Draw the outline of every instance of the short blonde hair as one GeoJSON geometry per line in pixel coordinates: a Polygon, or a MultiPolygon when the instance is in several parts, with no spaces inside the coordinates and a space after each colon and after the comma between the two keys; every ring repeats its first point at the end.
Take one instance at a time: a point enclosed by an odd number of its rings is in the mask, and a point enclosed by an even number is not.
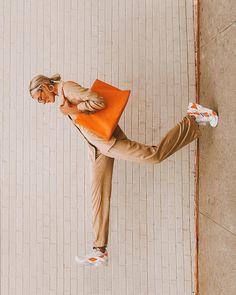
{"type": "Polygon", "coordinates": [[[31,97],[38,91],[42,84],[45,84],[50,85],[56,83],[54,82],[59,83],[57,82],[61,81],[61,77],[60,74],[54,74],[53,76],[49,77],[42,75],[38,75],[33,78],[30,82],[29,86],[29,90],[31,97]]]}

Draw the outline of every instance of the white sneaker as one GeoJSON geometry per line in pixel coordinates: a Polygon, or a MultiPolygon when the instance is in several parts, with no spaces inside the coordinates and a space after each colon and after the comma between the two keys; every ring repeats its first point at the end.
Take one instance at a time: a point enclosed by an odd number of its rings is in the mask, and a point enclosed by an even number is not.
{"type": "Polygon", "coordinates": [[[83,265],[89,265],[98,266],[103,265],[107,266],[108,264],[108,254],[107,249],[104,253],[97,249],[93,249],[91,253],[83,257],[79,256],[75,256],[75,261],[80,264],[83,265]]]}
{"type": "Polygon", "coordinates": [[[218,123],[218,116],[216,112],[208,108],[203,107],[203,106],[196,103],[189,103],[188,107],[187,114],[195,116],[196,120],[197,123],[201,125],[206,125],[208,122],[212,127],[216,127],[218,123]]]}

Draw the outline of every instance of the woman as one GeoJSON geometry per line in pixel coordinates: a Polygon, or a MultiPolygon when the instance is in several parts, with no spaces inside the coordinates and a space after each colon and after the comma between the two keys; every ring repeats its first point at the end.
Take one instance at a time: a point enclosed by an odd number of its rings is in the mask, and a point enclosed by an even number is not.
{"type": "MultiPolygon", "coordinates": [[[[76,262],[86,265],[106,265],[108,261],[108,252],[106,248],[108,241],[109,217],[113,167],[114,159],[120,159],[138,162],[139,163],[159,163],[201,135],[199,125],[209,123],[210,126],[216,127],[218,122],[218,116],[215,112],[200,105],[195,103],[190,103],[188,107],[187,113],[180,122],[165,135],[159,144],[155,145],[147,145],[128,139],[118,124],[110,140],[106,141],[92,133],[88,130],[81,126],[75,125],[84,137],[88,145],[92,169],[92,179],[91,192],[92,190],[93,229],[95,238],[93,242],[93,249],[91,253],[83,257],[75,257],[76,262]]],[[[49,78],[43,75],[35,76],[31,81],[29,87],[30,94],[32,98],[41,103],[54,103],[56,96],[62,97],[62,103],[59,108],[63,114],[69,116],[72,121],[80,112],[89,114],[94,113],[106,107],[102,97],[88,88],[85,88],[73,81],[63,81],[58,73],[49,78]]]]}

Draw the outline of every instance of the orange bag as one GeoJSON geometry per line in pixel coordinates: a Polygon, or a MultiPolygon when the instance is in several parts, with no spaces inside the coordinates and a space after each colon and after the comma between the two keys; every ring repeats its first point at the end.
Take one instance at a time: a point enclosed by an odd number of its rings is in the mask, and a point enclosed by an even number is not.
{"type": "Polygon", "coordinates": [[[98,136],[106,140],[110,139],[114,130],[116,127],[130,96],[130,90],[121,90],[115,87],[100,80],[96,79],[91,88],[91,90],[99,94],[104,99],[106,106],[103,110],[99,110],[99,111],[93,114],[88,114],[82,113],[78,114],[78,115],[74,121],[75,124],[79,124],[98,136]]]}

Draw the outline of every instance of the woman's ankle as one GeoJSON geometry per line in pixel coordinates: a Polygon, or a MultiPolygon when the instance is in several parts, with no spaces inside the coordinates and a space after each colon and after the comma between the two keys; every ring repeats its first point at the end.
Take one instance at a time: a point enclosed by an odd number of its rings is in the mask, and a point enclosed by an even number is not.
{"type": "Polygon", "coordinates": [[[196,117],[194,115],[186,113],[188,114],[186,115],[192,118],[192,119],[196,121],[196,117]]]}
{"type": "Polygon", "coordinates": [[[99,247],[95,246],[94,245],[93,249],[97,249],[101,251],[103,254],[106,250],[106,246],[99,247]]]}

